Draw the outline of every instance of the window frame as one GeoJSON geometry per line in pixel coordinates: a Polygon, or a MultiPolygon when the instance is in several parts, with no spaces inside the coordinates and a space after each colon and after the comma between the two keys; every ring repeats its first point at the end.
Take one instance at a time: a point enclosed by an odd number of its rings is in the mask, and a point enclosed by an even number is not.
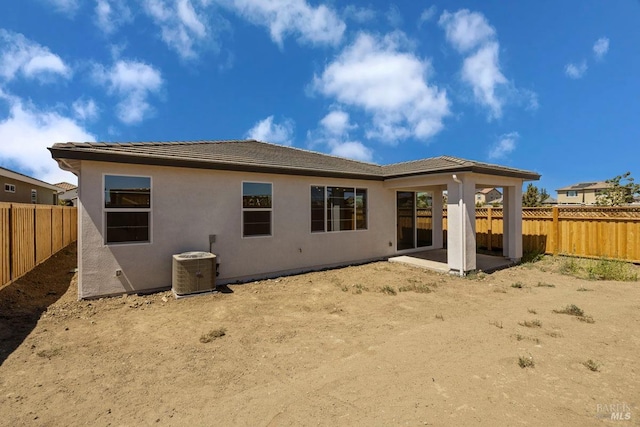
{"type": "Polygon", "coordinates": [[[568,190],[566,193],[566,197],[578,197],[578,191],[574,190],[568,190]],[[574,194],[569,194],[572,193],[574,194]]]}
{"type": "Polygon", "coordinates": [[[101,202],[103,226],[102,224],[103,238],[103,242],[104,246],[141,245],[147,245],[152,244],[153,240],[153,177],[149,175],[140,175],[116,173],[102,173],[102,179],[101,202]],[[131,208],[106,207],[105,187],[107,176],[138,178],[149,178],[149,208],[143,208],[139,207],[131,208]],[[131,213],[146,212],[148,216],[148,240],[144,241],[109,242],[107,240],[107,214],[111,212],[126,213],[131,213]]]}
{"type": "Polygon", "coordinates": [[[358,232],[367,231],[369,228],[369,188],[365,186],[329,185],[311,184],[309,187],[309,223],[309,230],[311,234],[331,233],[358,232]],[[337,230],[329,230],[328,223],[329,219],[327,214],[328,210],[328,187],[335,188],[341,188],[351,190],[354,198],[353,211],[354,212],[352,224],[353,229],[337,230]],[[323,188],[323,230],[313,230],[312,211],[312,194],[313,188],[323,188]],[[364,201],[364,218],[365,228],[358,228],[358,211],[357,202],[358,194],[364,191],[365,196],[364,201]]]}
{"type": "Polygon", "coordinates": [[[241,211],[240,215],[241,229],[241,239],[269,238],[274,236],[274,186],[273,182],[265,181],[256,181],[242,180],[240,188],[240,199],[241,211]],[[271,206],[268,208],[244,208],[244,186],[246,184],[268,184],[271,188],[271,206]],[[266,212],[270,212],[270,234],[249,235],[245,235],[245,219],[244,221],[245,212],[266,212]]]}
{"type": "Polygon", "coordinates": [[[16,192],[16,188],[15,184],[7,183],[5,183],[4,186],[4,191],[10,193],[14,193],[16,192]]]}

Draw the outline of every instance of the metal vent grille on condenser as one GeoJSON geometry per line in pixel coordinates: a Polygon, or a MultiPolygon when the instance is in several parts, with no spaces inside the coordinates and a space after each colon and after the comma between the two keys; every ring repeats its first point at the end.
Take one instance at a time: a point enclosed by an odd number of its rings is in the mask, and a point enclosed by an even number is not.
{"type": "Polygon", "coordinates": [[[207,292],[215,290],[216,264],[216,255],[208,252],[187,252],[179,254],[173,255],[172,282],[172,290],[177,296],[181,296],[198,293],[207,292]]]}

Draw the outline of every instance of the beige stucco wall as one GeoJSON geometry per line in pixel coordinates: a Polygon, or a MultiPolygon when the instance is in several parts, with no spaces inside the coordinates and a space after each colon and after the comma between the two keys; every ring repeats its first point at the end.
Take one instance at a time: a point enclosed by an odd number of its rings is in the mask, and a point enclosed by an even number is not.
{"type": "Polygon", "coordinates": [[[34,189],[37,191],[37,204],[42,204],[53,205],[56,200],[55,198],[56,192],[50,189],[18,180],[3,176],[0,176],[0,202],[25,203],[31,203],[31,190],[34,189]],[[13,184],[16,189],[15,193],[7,192],[4,190],[5,184],[13,184]]]}
{"type": "Polygon", "coordinates": [[[219,256],[220,268],[219,284],[274,275],[280,272],[298,271],[383,257],[395,253],[395,192],[384,187],[382,182],[374,181],[248,173],[82,161],[80,174],[79,215],[79,294],[81,298],[161,288],[171,286],[172,255],[186,251],[200,250],[209,251],[209,234],[217,235],[211,251],[219,256]],[[152,181],[151,243],[115,245],[105,245],[103,238],[103,174],[150,176],[152,181]],[[349,186],[368,189],[368,230],[321,233],[310,233],[310,185],[349,186]],[[241,190],[243,181],[273,182],[273,236],[246,238],[241,237],[241,190]],[[116,270],[122,270],[122,275],[116,277],[116,270]]]}
{"type": "Polygon", "coordinates": [[[562,191],[558,192],[557,201],[558,204],[580,204],[591,205],[596,204],[597,200],[596,194],[596,190],[579,190],[576,197],[571,197],[567,196],[567,191],[562,191]]]}

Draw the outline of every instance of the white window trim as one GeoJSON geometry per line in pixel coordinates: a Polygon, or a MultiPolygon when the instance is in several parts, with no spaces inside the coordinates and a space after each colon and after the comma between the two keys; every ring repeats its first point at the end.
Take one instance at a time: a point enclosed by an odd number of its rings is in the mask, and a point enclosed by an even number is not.
{"type": "Polygon", "coordinates": [[[146,175],[140,175],[116,173],[102,173],[102,180],[101,195],[102,218],[103,246],[122,246],[145,245],[150,245],[153,241],[153,215],[152,211],[153,205],[153,177],[146,175]],[[143,178],[149,178],[150,182],[150,208],[105,208],[105,176],[117,176],[143,178]],[[109,243],[106,241],[107,237],[107,222],[106,217],[108,212],[148,212],[149,216],[149,241],[119,242],[109,243]]]}
{"type": "Polygon", "coordinates": [[[16,192],[16,189],[15,184],[5,183],[5,190],[4,190],[5,192],[14,193],[16,192]]]}
{"type": "Polygon", "coordinates": [[[270,238],[274,236],[274,206],[275,202],[274,191],[274,186],[273,182],[263,181],[244,180],[241,182],[240,193],[240,200],[241,212],[240,217],[241,227],[241,239],[270,238]],[[271,185],[271,208],[263,208],[257,209],[253,208],[244,208],[244,183],[255,184],[267,184],[271,185]],[[270,219],[270,234],[266,235],[255,235],[245,236],[244,229],[244,211],[267,211],[271,212],[270,219]]]}
{"type": "Polygon", "coordinates": [[[334,185],[311,184],[309,187],[309,193],[308,205],[311,210],[311,187],[323,187],[324,189],[323,225],[324,227],[323,231],[311,231],[311,211],[309,210],[308,219],[309,217],[308,229],[309,233],[314,235],[326,233],[338,233],[361,232],[365,232],[369,230],[369,213],[370,209],[369,204],[369,188],[364,186],[334,185]],[[353,229],[349,230],[327,230],[327,195],[328,187],[344,188],[349,189],[353,189],[354,195],[354,212],[353,229]],[[357,190],[365,190],[367,195],[367,204],[365,216],[367,228],[357,229],[357,209],[355,203],[355,199],[357,196],[357,190]]]}

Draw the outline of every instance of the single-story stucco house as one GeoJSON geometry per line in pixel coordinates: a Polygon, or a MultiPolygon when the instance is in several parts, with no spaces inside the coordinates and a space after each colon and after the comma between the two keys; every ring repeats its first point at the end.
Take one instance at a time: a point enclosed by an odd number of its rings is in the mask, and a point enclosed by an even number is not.
{"type": "Polygon", "coordinates": [[[62,169],[73,172],[79,179],[78,211],[79,299],[133,292],[144,292],[170,288],[172,278],[172,255],[188,251],[209,251],[216,254],[219,265],[218,285],[385,258],[418,250],[444,247],[442,227],[443,191],[447,191],[448,226],[447,241],[447,263],[451,272],[467,272],[476,269],[475,212],[476,188],[501,187],[504,195],[504,256],[518,261],[522,256],[521,199],[523,181],[540,179],[535,172],[444,156],[382,166],[285,146],[250,140],[155,143],[58,143],[48,148],[62,169]],[[428,237],[416,227],[417,194],[424,200],[425,192],[429,196],[433,217],[428,237]]]}

